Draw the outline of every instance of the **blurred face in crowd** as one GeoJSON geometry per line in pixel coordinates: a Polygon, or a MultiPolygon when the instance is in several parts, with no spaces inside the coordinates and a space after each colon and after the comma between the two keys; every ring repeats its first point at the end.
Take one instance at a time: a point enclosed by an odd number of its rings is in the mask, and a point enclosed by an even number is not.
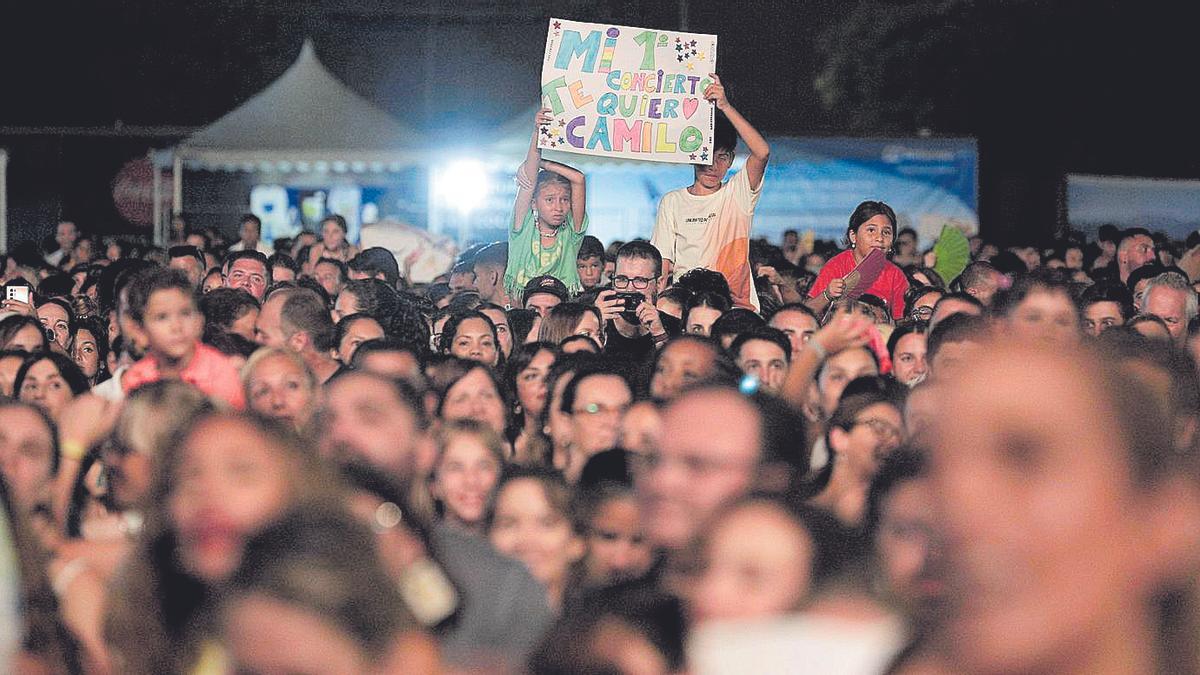
{"type": "Polygon", "coordinates": [[[685,545],[720,507],[749,490],[754,479],[760,455],[759,415],[750,403],[731,391],[702,390],[686,394],[667,408],[664,414],[663,431],[657,450],[638,457],[634,471],[636,487],[648,537],[655,548],[677,549],[685,545]]]}
{"type": "Polygon", "coordinates": [[[75,397],[73,392],[53,361],[44,357],[29,367],[18,393],[20,400],[36,406],[47,412],[53,419],[57,419],[58,413],[75,397]]]}
{"type": "Polygon", "coordinates": [[[909,615],[922,623],[938,616],[946,599],[946,587],[941,559],[941,547],[934,534],[934,508],[928,479],[915,477],[898,483],[889,491],[880,504],[880,517],[875,537],[876,558],[888,593],[909,615]]]}
{"type": "Polygon", "coordinates": [[[359,317],[348,328],[338,347],[338,359],[344,365],[349,366],[356,350],[363,342],[384,337],[385,333],[383,329],[377,321],[369,317],[359,317]]]}
{"type": "Polygon", "coordinates": [[[1152,288],[1145,296],[1145,311],[1162,319],[1167,326],[1173,341],[1177,344],[1183,344],[1186,338],[1187,329],[1186,300],[1189,291],[1159,286],[1152,288]]]}
{"type": "Polygon", "coordinates": [[[484,368],[476,367],[457,381],[447,390],[443,404],[441,416],[444,420],[473,419],[489,426],[498,434],[503,434],[507,425],[507,417],[503,399],[494,382],[484,368]]]}
{"type": "Polygon", "coordinates": [[[52,476],[53,461],[56,450],[53,434],[40,415],[24,405],[8,405],[0,408],[0,470],[7,485],[11,489],[14,502],[24,512],[28,512],[43,498],[52,476]]]}
{"type": "Polygon", "coordinates": [[[260,238],[260,227],[255,221],[247,219],[241,223],[239,230],[239,236],[242,242],[246,244],[246,248],[252,250],[257,244],[260,238]]]}
{"type": "Polygon", "coordinates": [[[266,347],[279,348],[285,348],[287,338],[284,334],[282,324],[282,308],[288,297],[287,293],[275,293],[262,306],[255,320],[254,339],[258,344],[266,347]]]}
{"type": "Polygon", "coordinates": [[[875,360],[866,348],[844,350],[828,358],[820,372],[817,381],[821,407],[828,417],[835,410],[842,393],[849,382],[860,377],[879,374],[875,360]]]}
{"type": "Polygon", "coordinates": [[[296,280],[296,272],[289,268],[281,264],[271,266],[271,276],[274,283],[296,280]]]}
{"type": "Polygon", "coordinates": [[[739,506],[721,516],[708,531],[702,553],[701,568],[686,594],[690,613],[695,621],[764,619],[795,611],[809,591],[814,548],[807,530],[780,505],[757,500],[739,506]]]}
{"type": "Polygon", "coordinates": [[[897,381],[909,386],[913,385],[923,380],[927,372],[926,363],[926,333],[914,332],[904,336],[897,341],[893,356],[893,373],[897,381]]]}
{"type": "Polygon", "coordinates": [[[580,559],[584,552],[584,544],[564,514],[552,505],[542,482],[532,478],[516,478],[502,486],[496,496],[493,519],[489,534],[490,542],[502,553],[513,557],[524,563],[534,577],[553,593],[561,591],[571,564],[580,559]]]}
{"type": "Polygon", "coordinates": [[[233,334],[239,335],[254,343],[256,339],[255,329],[260,311],[258,307],[248,307],[243,314],[230,325],[228,331],[233,334]]]}
{"type": "Polygon", "coordinates": [[[1120,310],[1120,306],[1117,302],[1102,301],[1090,303],[1083,311],[1083,324],[1084,332],[1093,337],[1097,336],[1109,328],[1116,326],[1123,326],[1125,322],[1120,310]]]}
{"type": "Polygon", "coordinates": [[[530,416],[535,418],[540,416],[546,404],[547,393],[546,380],[549,370],[555,360],[555,354],[549,350],[541,350],[534,355],[528,366],[517,374],[516,385],[516,392],[518,401],[528,420],[530,416]]]}
{"type": "Polygon", "coordinates": [[[1076,246],[1066,249],[1064,259],[1066,267],[1073,270],[1079,270],[1083,269],[1084,258],[1083,251],[1076,246]]]}
{"type": "Polygon", "coordinates": [[[491,320],[495,326],[500,349],[505,358],[510,357],[513,347],[513,342],[511,328],[506,314],[503,310],[492,308],[487,308],[479,310],[491,320]]]}
{"type": "Polygon", "coordinates": [[[650,384],[650,393],[655,400],[670,400],[679,395],[686,387],[712,375],[715,365],[715,357],[711,349],[688,340],[670,341],[664,348],[657,362],[650,384]]]}
{"type": "Polygon", "coordinates": [[[705,306],[697,306],[688,311],[686,331],[688,333],[706,336],[710,336],[712,324],[722,315],[721,311],[717,309],[705,306]]]}
{"type": "Polygon", "coordinates": [[[768,326],[782,330],[788,338],[792,348],[792,360],[794,361],[819,327],[815,318],[801,311],[791,310],[784,310],[776,313],[771,319],[768,326]]]}
{"type": "Polygon", "coordinates": [[[497,363],[499,352],[491,326],[481,318],[468,318],[458,323],[450,348],[450,354],[462,358],[478,361],[492,367],[497,363]]]}
{"type": "Polygon", "coordinates": [[[318,262],[314,269],[313,276],[330,297],[337,297],[344,285],[344,281],[341,270],[337,265],[329,262],[318,262]]]}
{"type": "Polygon", "coordinates": [[[626,381],[617,375],[601,374],[588,376],[578,382],[571,416],[573,427],[573,449],[579,455],[572,463],[577,470],[581,471],[586,460],[598,452],[617,447],[620,437],[621,421],[632,403],[632,394],[626,381]]]}
{"type": "Polygon", "coordinates": [[[322,242],[326,249],[337,250],[341,248],[345,243],[345,232],[335,220],[327,220],[322,223],[322,242]]]}
{"type": "Polygon", "coordinates": [[[252,593],[234,598],[225,609],[225,635],[233,672],[262,673],[295,673],[308,672],[339,673],[358,673],[373,672],[371,661],[358,640],[334,622],[297,604],[284,601],[262,593],[252,593]]]}
{"type": "Polygon", "coordinates": [[[44,331],[31,325],[26,325],[16,332],[10,340],[4,347],[6,349],[23,351],[28,353],[32,353],[41,349],[45,343],[45,338],[44,331]]]}
{"type": "Polygon", "coordinates": [[[331,317],[336,324],[339,321],[345,316],[359,312],[358,300],[354,293],[347,290],[342,290],[338,295],[331,313],[331,317]]]}
{"type": "Polygon", "coordinates": [[[224,278],[220,270],[214,270],[205,276],[201,289],[203,293],[207,293],[216,288],[224,287],[224,278]]]}
{"type": "Polygon", "coordinates": [[[1010,310],[1007,323],[1014,334],[1062,345],[1070,344],[1079,340],[1079,318],[1074,304],[1066,292],[1034,289],[1015,307],[1010,310]]]}
{"type": "Polygon", "coordinates": [[[242,258],[235,261],[230,265],[226,274],[225,287],[243,289],[256,299],[262,302],[267,286],[267,268],[262,262],[249,258],[242,258]]]}
{"type": "Polygon", "coordinates": [[[930,320],[930,329],[948,316],[961,313],[974,316],[978,316],[982,314],[982,310],[978,307],[964,300],[953,298],[948,298],[939,301],[936,305],[930,320]]]}
{"type": "Polygon", "coordinates": [[[208,583],[223,581],[237,568],[245,540],[282,512],[287,501],[295,468],[285,456],[286,451],[241,419],[218,418],[199,422],[185,438],[179,450],[180,458],[172,477],[172,489],[167,506],[177,537],[177,554],[187,570],[208,583]]]}
{"type": "Polygon", "coordinates": [[[829,430],[829,442],[841,460],[855,470],[855,475],[874,475],[880,462],[898,446],[903,438],[903,419],[900,410],[890,403],[881,402],[865,407],[853,420],[849,429],[834,427],[829,430]]]}
{"type": "Polygon", "coordinates": [[[172,269],[177,269],[183,271],[192,283],[194,287],[199,288],[205,272],[205,265],[197,258],[190,255],[171,257],[168,266],[172,269]]]}
{"type": "Polygon", "coordinates": [[[990,343],[960,376],[939,386],[941,415],[935,421],[929,452],[937,526],[946,545],[951,600],[946,639],[962,669],[974,672],[1048,672],[1076,668],[1095,673],[1107,669],[1086,659],[1131,657],[1129,641],[1150,640],[1151,597],[1190,544],[1167,534],[1197,526],[1177,508],[1185,492],[1163,484],[1140,485],[1131,473],[1131,455],[1115,413],[1087,359],[1036,344],[990,343]]]}
{"type": "Polygon", "coordinates": [[[789,366],[788,355],[780,346],[769,340],[750,340],[742,345],[736,357],[736,363],[743,373],[757,378],[764,390],[771,393],[776,393],[781,389],[788,372],[789,366]]]}
{"type": "Polygon", "coordinates": [[[633,404],[622,421],[621,446],[629,452],[635,454],[641,454],[651,451],[656,447],[662,431],[662,415],[654,402],[642,400],[633,404]]]}
{"type": "Polygon", "coordinates": [[[648,570],[652,562],[652,551],[643,533],[638,506],[633,494],[619,494],[605,499],[589,520],[586,541],[585,571],[589,582],[596,585],[605,585],[639,577],[648,570]]]}
{"type": "Polygon", "coordinates": [[[72,358],[89,380],[93,380],[97,375],[101,366],[99,350],[97,344],[97,340],[90,330],[81,329],[76,331],[72,346],[72,358]]]}
{"type": "Polygon", "coordinates": [[[47,302],[37,308],[38,318],[44,328],[54,330],[54,343],[65,353],[71,337],[70,328],[70,317],[66,309],[53,302],[47,302]]]}
{"type": "Polygon", "coordinates": [[[582,317],[576,325],[573,334],[580,335],[590,338],[597,346],[601,346],[605,343],[606,339],[600,320],[593,312],[587,311],[582,317]]]}
{"type": "Polygon", "coordinates": [[[550,293],[542,292],[538,292],[528,297],[525,302],[525,308],[535,311],[540,318],[545,318],[553,307],[561,304],[562,300],[557,296],[550,293]]]}
{"type": "Polygon", "coordinates": [[[182,360],[194,353],[195,347],[202,335],[204,318],[196,306],[193,296],[178,289],[170,288],[152,292],[147,303],[142,320],[137,325],[147,344],[161,359],[182,360]]]}
{"type": "Polygon", "coordinates": [[[597,256],[593,256],[577,260],[577,269],[582,287],[586,290],[593,288],[599,285],[604,267],[602,259],[597,256]]]}
{"type": "Polygon", "coordinates": [[[418,464],[420,451],[427,440],[419,427],[416,415],[391,384],[381,377],[364,373],[350,373],[337,378],[326,385],[320,425],[316,426],[320,434],[320,449],[324,456],[339,462],[359,461],[389,473],[395,479],[407,479],[413,476],[418,464]]]}
{"type": "Polygon", "coordinates": [[[258,361],[246,377],[245,384],[248,406],[259,414],[282,421],[299,428],[307,424],[311,417],[315,404],[316,394],[307,373],[300,363],[283,355],[275,354],[258,361]]]}
{"type": "Polygon", "coordinates": [[[13,387],[17,373],[24,359],[19,355],[0,357],[0,395],[11,398],[14,397],[13,387]]]}
{"type": "Polygon", "coordinates": [[[66,251],[71,251],[78,237],[78,231],[76,225],[72,222],[62,222],[57,225],[56,229],[55,240],[61,250],[66,251]]]}
{"type": "Polygon", "coordinates": [[[1134,271],[1141,267],[1154,261],[1156,256],[1154,243],[1151,237],[1144,235],[1135,235],[1130,242],[1126,240],[1118,252],[1118,262],[1130,272],[1134,271]]]}
{"type": "Polygon", "coordinates": [[[499,460],[478,434],[467,432],[453,432],[449,434],[435,469],[431,493],[444,507],[444,516],[447,520],[469,528],[481,527],[502,467],[499,460]]]}

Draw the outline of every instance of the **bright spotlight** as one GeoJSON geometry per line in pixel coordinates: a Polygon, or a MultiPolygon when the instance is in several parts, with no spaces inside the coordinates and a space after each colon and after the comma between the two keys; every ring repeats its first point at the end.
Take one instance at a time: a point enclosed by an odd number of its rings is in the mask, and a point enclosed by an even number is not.
{"type": "Polygon", "coordinates": [[[434,190],[435,196],[440,205],[452,207],[465,215],[482,205],[491,189],[491,181],[483,164],[477,160],[458,160],[442,168],[435,177],[434,190]]]}

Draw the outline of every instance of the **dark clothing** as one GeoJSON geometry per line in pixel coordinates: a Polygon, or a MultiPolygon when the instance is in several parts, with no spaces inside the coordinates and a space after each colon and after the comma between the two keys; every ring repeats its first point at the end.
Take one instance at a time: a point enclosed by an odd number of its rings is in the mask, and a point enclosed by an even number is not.
{"type": "MultiPolygon", "coordinates": [[[[648,391],[649,381],[652,375],[653,362],[657,351],[654,340],[648,333],[636,338],[627,338],[619,333],[613,321],[608,321],[606,329],[607,339],[604,352],[628,379],[635,393],[644,393],[648,391]]],[[[674,337],[682,332],[682,322],[671,315],[660,313],[660,318],[669,337],[674,337]]]]}

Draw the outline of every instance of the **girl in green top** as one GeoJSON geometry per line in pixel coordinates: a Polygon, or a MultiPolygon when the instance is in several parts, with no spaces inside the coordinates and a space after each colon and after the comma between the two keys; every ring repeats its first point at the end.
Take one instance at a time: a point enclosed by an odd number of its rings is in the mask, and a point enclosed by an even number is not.
{"type": "Polygon", "coordinates": [[[562,281],[573,294],[582,290],[575,261],[587,227],[585,204],[585,177],[580,171],[560,163],[542,159],[537,142],[539,133],[545,133],[552,121],[549,108],[537,112],[535,129],[527,157],[517,172],[518,189],[514,207],[513,224],[509,234],[508,264],[505,274],[505,286],[510,297],[519,298],[526,283],[537,276],[551,275],[562,281]]]}

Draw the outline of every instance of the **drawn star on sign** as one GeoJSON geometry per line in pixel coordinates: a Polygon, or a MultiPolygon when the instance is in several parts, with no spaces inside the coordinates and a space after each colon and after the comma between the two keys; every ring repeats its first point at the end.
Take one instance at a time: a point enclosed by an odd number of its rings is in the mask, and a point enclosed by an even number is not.
{"type": "Polygon", "coordinates": [[[697,154],[693,153],[689,155],[689,156],[691,160],[695,160],[697,156],[695,155],[697,154]]]}
{"type": "Polygon", "coordinates": [[[707,160],[708,158],[708,154],[706,153],[702,153],[701,155],[701,159],[703,160],[707,160]]]}
{"type": "Polygon", "coordinates": [[[558,123],[560,127],[565,127],[566,123],[566,121],[564,120],[559,120],[558,123]]]}
{"type": "Polygon", "coordinates": [[[687,65],[687,70],[692,71],[694,70],[694,64],[689,62],[687,65]]]}
{"type": "Polygon", "coordinates": [[[554,28],[557,29],[561,29],[561,23],[557,21],[556,20],[553,24],[554,28]]]}
{"type": "Polygon", "coordinates": [[[679,55],[678,57],[677,55],[677,60],[682,63],[684,59],[685,58],[681,55],[679,55]]]}

